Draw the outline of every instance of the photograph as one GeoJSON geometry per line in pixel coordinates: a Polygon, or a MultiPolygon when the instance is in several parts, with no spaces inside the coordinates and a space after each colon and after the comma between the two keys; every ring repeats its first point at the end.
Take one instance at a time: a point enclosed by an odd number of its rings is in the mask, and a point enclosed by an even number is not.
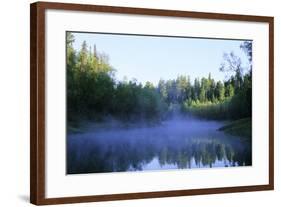
{"type": "Polygon", "coordinates": [[[30,4],[30,101],[30,144],[30,203],[37,205],[46,205],[172,197],[256,191],[274,190],[274,91],[274,16],[267,16],[255,11],[250,12],[236,11],[226,3],[224,13],[216,13],[221,6],[208,10],[200,6],[195,10],[187,6],[179,10],[172,4],[166,7],[147,5],[132,7],[119,4],[121,6],[54,2],[35,2],[30,4]]]}
{"type": "Polygon", "coordinates": [[[201,168],[208,170],[231,167],[239,167],[252,166],[252,51],[253,41],[249,39],[228,39],[176,36],[136,34],[101,33],[94,32],[66,31],[65,37],[66,47],[66,174],[110,173],[123,172],[135,173],[142,171],[175,170],[197,170],[201,168]]]}

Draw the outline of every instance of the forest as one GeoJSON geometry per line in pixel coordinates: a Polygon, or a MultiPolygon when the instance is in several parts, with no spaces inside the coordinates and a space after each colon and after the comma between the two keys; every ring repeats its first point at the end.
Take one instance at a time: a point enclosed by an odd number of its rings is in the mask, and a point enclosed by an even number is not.
{"type": "MultiPolygon", "coordinates": [[[[160,79],[157,86],[148,81],[144,85],[135,79],[131,80],[117,80],[115,74],[118,72],[110,63],[108,54],[102,53],[97,50],[96,45],[92,48],[88,46],[86,41],[83,42],[79,51],[75,50],[73,44],[75,40],[73,34],[68,32],[66,37],[67,51],[66,49],[67,79],[67,118],[68,126],[75,126],[84,121],[102,122],[111,118],[125,122],[143,122],[151,124],[155,124],[168,119],[174,116],[196,116],[203,119],[220,120],[243,120],[251,118],[252,108],[252,41],[244,41],[240,47],[248,57],[248,68],[243,67],[241,59],[232,52],[222,54],[222,61],[221,65],[218,69],[228,77],[223,81],[215,81],[211,73],[206,77],[196,78],[192,81],[188,75],[179,75],[173,79],[166,80],[160,79]]],[[[186,72],[193,69],[187,67],[186,72]]]]}

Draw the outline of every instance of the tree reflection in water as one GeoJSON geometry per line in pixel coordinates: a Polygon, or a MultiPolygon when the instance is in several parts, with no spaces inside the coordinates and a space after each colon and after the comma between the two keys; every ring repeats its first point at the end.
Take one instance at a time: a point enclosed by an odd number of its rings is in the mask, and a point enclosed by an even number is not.
{"type": "Polygon", "coordinates": [[[107,130],[81,134],[74,134],[68,135],[67,146],[67,174],[112,172],[174,169],[222,167],[243,166],[250,166],[252,162],[251,142],[239,137],[230,136],[216,130],[218,123],[210,123],[207,128],[185,127],[178,126],[169,128],[164,126],[148,128],[134,129],[107,130]]]}

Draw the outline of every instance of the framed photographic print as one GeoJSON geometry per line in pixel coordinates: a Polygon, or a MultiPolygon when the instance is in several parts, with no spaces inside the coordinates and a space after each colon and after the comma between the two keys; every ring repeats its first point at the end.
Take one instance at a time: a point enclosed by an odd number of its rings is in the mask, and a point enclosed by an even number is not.
{"type": "Polygon", "coordinates": [[[30,62],[31,66],[31,104],[30,108],[31,128],[30,156],[31,162],[30,187],[31,202],[36,205],[178,196],[266,190],[274,189],[273,103],[273,17],[166,10],[59,3],[38,2],[31,4],[30,62]]]}

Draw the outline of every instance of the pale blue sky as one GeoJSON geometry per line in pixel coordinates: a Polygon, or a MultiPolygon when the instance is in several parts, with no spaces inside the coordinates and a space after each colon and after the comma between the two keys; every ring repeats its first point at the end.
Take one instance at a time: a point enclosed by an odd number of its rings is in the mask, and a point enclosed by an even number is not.
{"type": "Polygon", "coordinates": [[[87,42],[88,46],[92,48],[96,45],[97,51],[106,53],[110,58],[109,63],[117,70],[116,75],[117,80],[121,80],[126,76],[130,81],[133,77],[144,84],[147,80],[157,85],[160,78],[165,80],[174,79],[179,75],[189,75],[192,81],[197,77],[208,77],[209,71],[215,80],[224,80],[226,75],[218,70],[223,59],[223,53],[232,51],[242,59],[242,63],[247,66],[247,58],[245,54],[240,48],[242,41],[238,40],[205,39],[193,38],[163,37],[124,35],[101,34],[89,33],[74,33],[75,41],[73,45],[76,50],[80,50],[83,40],[87,42]]]}

